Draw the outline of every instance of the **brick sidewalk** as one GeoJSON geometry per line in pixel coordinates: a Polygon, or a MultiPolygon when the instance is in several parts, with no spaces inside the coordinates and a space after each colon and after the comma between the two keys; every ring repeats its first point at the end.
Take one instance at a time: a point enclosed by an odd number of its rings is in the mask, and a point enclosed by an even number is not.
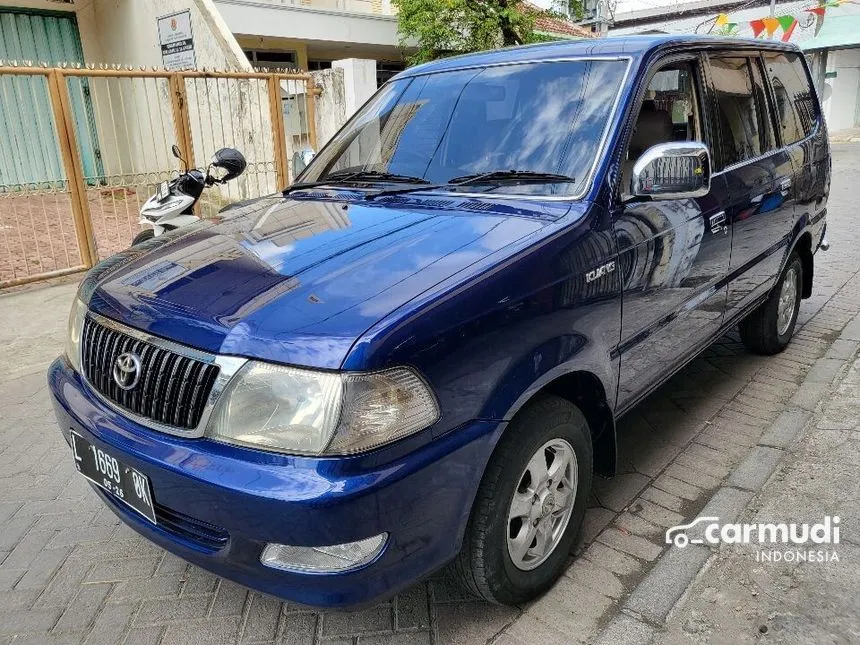
{"type": "MultiPolygon", "coordinates": [[[[781,452],[784,460],[765,486],[759,482],[769,474],[765,469],[750,488],[747,508],[719,516],[721,523],[821,523],[824,516],[839,517],[840,544],[748,544],[724,545],[714,549],[708,567],[697,577],[685,599],[674,609],[665,627],[655,632],[653,642],[668,645],[687,645],[717,643],[753,643],[762,638],[775,645],[806,643],[856,643],[860,637],[860,605],[856,594],[860,568],[860,544],[857,539],[860,522],[860,499],[857,494],[860,471],[860,422],[857,412],[860,401],[860,359],[854,359],[860,340],[860,320],[858,316],[827,354],[827,362],[843,362],[835,387],[829,387],[816,413],[790,408],[782,413],[791,417],[767,432],[759,442],[781,452]],[[811,551],[824,557],[803,561],[795,553],[811,551]],[[777,560],[771,550],[795,554],[791,559],[777,560]],[[769,559],[761,558],[759,551],[771,554],[769,559]]],[[[739,493],[743,491],[744,482],[735,477],[729,483],[739,493]]],[[[822,371],[820,380],[829,386],[826,373],[822,371]]]]}
{"type": "Polygon", "coordinates": [[[543,598],[523,609],[491,606],[466,597],[441,576],[420,584],[387,603],[357,612],[315,611],[271,599],[200,571],[154,547],[117,522],[75,473],[66,446],[55,426],[43,375],[49,361],[62,350],[66,316],[74,288],[68,285],[0,297],[0,504],[0,645],[31,643],[300,643],[357,644],[493,643],[500,645],[590,642],[606,626],[662,555],[664,528],[694,518],[788,404],[800,410],[818,400],[832,366],[825,357],[843,326],[860,310],[860,228],[855,225],[853,186],[860,183],[860,146],[849,144],[834,147],[834,178],[828,228],[833,250],[817,256],[814,297],[801,305],[801,328],[785,353],[771,359],[749,355],[730,334],[619,422],[619,477],[598,481],[575,560],[561,581],[543,598]]]}

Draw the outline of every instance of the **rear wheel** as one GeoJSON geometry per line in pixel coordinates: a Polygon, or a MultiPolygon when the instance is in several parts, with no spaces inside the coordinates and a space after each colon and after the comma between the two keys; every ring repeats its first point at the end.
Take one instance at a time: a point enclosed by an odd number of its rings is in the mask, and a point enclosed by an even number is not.
{"type": "Polygon", "coordinates": [[[525,408],[514,418],[491,458],[478,492],[461,551],[453,567],[458,578],[471,592],[489,601],[501,604],[516,604],[530,600],[549,588],[562,573],[582,522],[592,478],[592,448],[589,427],[581,411],[568,401],[554,396],[542,396],[525,408]]]}
{"type": "Polygon", "coordinates": [[[801,299],[801,292],[803,281],[803,269],[801,259],[797,253],[793,252],[768,299],[739,324],[739,329],[742,341],[747,348],[754,352],[767,355],[775,354],[782,351],[788,344],[793,334],[796,325],[801,299]]]}

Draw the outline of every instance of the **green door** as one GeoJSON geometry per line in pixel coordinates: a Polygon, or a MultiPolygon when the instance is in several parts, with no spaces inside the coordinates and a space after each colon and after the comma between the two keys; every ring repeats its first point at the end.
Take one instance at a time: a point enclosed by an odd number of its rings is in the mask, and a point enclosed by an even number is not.
{"type": "MultiPolygon", "coordinates": [[[[65,175],[60,160],[47,84],[44,77],[4,75],[0,71],[0,189],[21,184],[62,181],[65,175]]],[[[33,65],[56,65],[60,63],[84,63],[82,47],[74,14],[16,9],[0,8],[0,59],[10,61],[32,61],[33,65]]],[[[103,175],[87,78],[69,78],[69,93],[84,173],[87,179],[103,175]]]]}

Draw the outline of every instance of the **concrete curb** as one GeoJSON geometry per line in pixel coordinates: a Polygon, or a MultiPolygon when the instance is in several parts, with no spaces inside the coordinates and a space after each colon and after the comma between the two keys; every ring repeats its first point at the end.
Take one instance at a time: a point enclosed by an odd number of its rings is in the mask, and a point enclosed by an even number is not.
{"type": "MultiPolygon", "coordinates": [[[[799,437],[811,421],[813,412],[843,374],[856,353],[860,339],[860,315],[856,315],[844,328],[825,356],[812,365],[804,383],[813,385],[801,405],[797,405],[798,393],[793,397],[789,407],[783,410],[721,487],[717,489],[698,517],[718,516],[721,523],[732,522],[741,516],[757,492],[761,490],[787,457],[789,448],[799,437]]],[[[653,642],[665,624],[667,618],[716,551],[705,546],[691,544],[684,548],[671,548],[660,556],[651,570],[636,586],[623,604],[620,611],[606,626],[595,641],[595,645],[607,645],[622,642],[626,645],[645,645],[653,642]]]]}
{"type": "Polygon", "coordinates": [[[800,433],[805,427],[811,417],[811,412],[809,411],[797,408],[789,408],[782,411],[777,419],[769,429],[765,432],[758,445],[784,449],[793,443],[800,433]]]}
{"type": "Polygon", "coordinates": [[[653,627],[632,616],[620,613],[607,627],[594,645],[617,645],[621,642],[625,645],[646,645],[656,636],[657,630],[653,627]]]}
{"type": "Polygon", "coordinates": [[[785,454],[783,450],[762,445],[757,445],[752,447],[747,456],[730,475],[726,485],[751,491],[757,491],[761,489],[776,469],[785,454]]]}

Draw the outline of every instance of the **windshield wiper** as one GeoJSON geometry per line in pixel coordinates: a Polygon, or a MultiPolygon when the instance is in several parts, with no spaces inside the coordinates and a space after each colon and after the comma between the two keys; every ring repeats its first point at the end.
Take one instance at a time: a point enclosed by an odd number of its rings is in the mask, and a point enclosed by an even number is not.
{"type": "Polygon", "coordinates": [[[509,180],[542,183],[550,183],[575,182],[575,178],[566,175],[554,173],[547,173],[525,170],[496,170],[483,173],[468,175],[452,178],[448,183],[461,186],[473,184],[503,182],[509,180]]]}
{"type": "Polygon", "coordinates": [[[516,180],[521,182],[550,183],[575,182],[575,178],[564,175],[552,173],[544,173],[522,170],[497,170],[489,172],[456,177],[443,184],[422,185],[417,187],[399,188],[378,191],[365,196],[365,200],[372,200],[379,197],[431,190],[449,189],[471,184],[503,182],[507,180],[516,180]]]}
{"type": "Polygon", "coordinates": [[[327,181],[348,181],[352,182],[375,181],[418,183],[427,184],[431,182],[421,177],[400,174],[381,171],[370,170],[345,173],[333,173],[328,176],[327,181]]]}
{"type": "Polygon", "coordinates": [[[402,188],[385,189],[366,195],[365,199],[372,200],[379,197],[431,190],[436,190],[483,183],[501,183],[509,180],[532,183],[550,183],[575,182],[575,178],[560,174],[521,170],[496,170],[492,171],[456,177],[443,184],[433,184],[424,178],[380,171],[360,171],[333,173],[324,180],[294,184],[283,191],[285,195],[295,190],[342,183],[376,181],[398,183],[412,183],[421,185],[402,188]]]}
{"type": "Polygon", "coordinates": [[[430,182],[424,178],[400,174],[369,170],[371,171],[361,171],[339,172],[330,174],[324,179],[312,182],[303,182],[291,185],[283,191],[285,195],[295,190],[317,187],[327,185],[334,185],[339,183],[362,182],[371,182],[376,181],[398,183],[412,183],[429,184],[430,182]]]}
{"type": "Polygon", "coordinates": [[[452,184],[432,184],[426,181],[420,186],[415,186],[402,188],[386,189],[380,190],[376,192],[365,195],[365,200],[370,201],[380,197],[417,192],[450,188],[452,184]]]}

